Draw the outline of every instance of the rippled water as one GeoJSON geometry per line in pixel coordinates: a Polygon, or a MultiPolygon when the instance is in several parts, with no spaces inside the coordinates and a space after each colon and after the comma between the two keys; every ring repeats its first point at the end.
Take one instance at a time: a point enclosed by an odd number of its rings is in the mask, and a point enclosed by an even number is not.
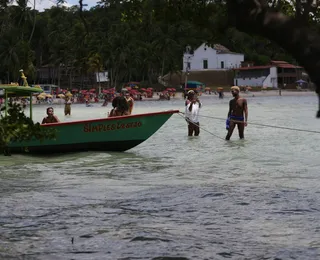
{"type": "MultiPolygon", "coordinates": [[[[236,132],[228,143],[202,130],[199,137],[188,138],[185,120],[175,114],[159,131],[143,144],[125,153],[79,153],[50,157],[36,157],[16,155],[9,157],[0,157],[0,259],[154,259],[308,259],[320,259],[320,135],[253,126],[249,124],[245,133],[246,139],[239,141],[236,132]]],[[[320,120],[315,120],[316,96],[303,97],[261,97],[249,98],[249,118],[252,122],[316,130],[320,130],[320,120]]],[[[201,97],[204,104],[201,114],[225,118],[228,107],[228,99],[220,101],[212,97],[201,97]]],[[[183,109],[183,100],[157,102],[136,102],[135,113],[173,109],[183,109]]],[[[97,106],[86,108],[82,105],[73,105],[72,117],[65,120],[101,117],[110,109],[97,106]]],[[[224,121],[201,118],[201,127],[224,139],[226,133],[224,121]]],[[[35,118],[41,121],[45,107],[35,107],[35,118]]],[[[63,107],[58,105],[55,113],[63,120],[63,107]]]]}

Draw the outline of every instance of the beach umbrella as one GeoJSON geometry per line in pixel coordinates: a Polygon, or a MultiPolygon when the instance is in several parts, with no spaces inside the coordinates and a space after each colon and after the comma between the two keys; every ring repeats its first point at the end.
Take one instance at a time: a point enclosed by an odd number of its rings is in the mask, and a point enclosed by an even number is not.
{"type": "Polygon", "coordinates": [[[46,97],[46,95],[41,94],[36,97],[40,99],[45,99],[46,97]]]}
{"type": "Polygon", "coordinates": [[[296,83],[303,84],[303,83],[307,83],[307,82],[301,79],[299,80],[297,80],[296,83]]]}
{"type": "Polygon", "coordinates": [[[76,89],[72,89],[72,92],[78,92],[80,90],[76,89]]]}
{"type": "Polygon", "coordinates": [[[139,89],[142,91],[147,91],[147,89],[143,88],[139,89]]]}
{"type": "Polygon", "coordinates": [[[47,94],[46,97],[50,98],[54,97],[50,94],[47,94]]]}
{"type": "Polygon", "coordinates": [[[67,97],[72,97],[73,96],[70,92],[69,90],[65,95],[67,97]]]}
{"type": "Polygon", "coordinates": [[[58,94],[59,99],[60,98],[64,98],[66,96],[63,94],[58,94]]]}
{"type": "Polygon", "coordinates": [[[96,89],[90,89],[89,92],[96,92],[96,89]]]}

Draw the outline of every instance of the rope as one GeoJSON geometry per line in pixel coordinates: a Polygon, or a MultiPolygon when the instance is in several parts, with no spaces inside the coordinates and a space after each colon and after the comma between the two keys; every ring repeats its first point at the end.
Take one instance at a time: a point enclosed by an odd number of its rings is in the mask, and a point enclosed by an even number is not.
{"type": "MultiPolygon", "coordinates": [[[[199,128],[204,131],[224,141],[225,141],[225,139],[217,135],[216,135],[213,133],[199,126],[199,128]]],[[[185,113],[179,112],[178,115],[185,119],[188,122],[194,125],[198,126],[199,125],[197,125],[191,121],[187,118],[180,114],[184,114],[185,113]]]]}
{"type": "MultiPolygon", "coordinates": [[[[286,130],[295,131],[303,132],[312,133],[320,134],[320,131],[313,130],[301,129],[288,127],[278,126],[264,124],[258,123],[254,123],[248,122],[248,124],[253,125],[264,127],[274,128],[286,130]]],[[[226,121],[226,119],[224,118],[222,118],[210,116],[198,115],[201,117],[214,119],[226,121]]],[[[231,120],[233,119],[229,120],[235,123],[244,123],[243,121],[231,120]]],[[[180,112],[183,114],[186,114],[184,113],[180,112]]]]}

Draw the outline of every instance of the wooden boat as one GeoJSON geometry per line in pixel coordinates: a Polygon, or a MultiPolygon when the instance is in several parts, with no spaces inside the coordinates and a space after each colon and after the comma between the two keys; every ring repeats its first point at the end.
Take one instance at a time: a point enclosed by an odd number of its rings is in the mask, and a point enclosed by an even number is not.
{"type": "Polygon", "coordinates": [[[22,153],[26,151],[26,147],[29,153],[39,153],[41,154],[83,151],[116,151],[120,152],[128,150],[138,145],[146,140],[151,136],[175,113],[180,112],[176,110],[161,112],[151,113],[100,119],[57,123],[41,125],[44,127],[48,127],[57,129],[56,140],[46,140],[42,142],[35,140],[19,143],[14,143],[9,146],[11,153],[22,153]]]}
{"type": "MultiPolygon", "coordinates": [[[[30,141],[11,143],[9,146],[11,153],[36,153],[40,154],[57,153],[84,151],[117,151],[121,152],[133,148],[146,140],[156,132],[174,113],[178,113],[178,110],[160,112],[133,115],[98,119],[69,122],[62,122],[42,125],[41,127],[55,128],[57,132],[55,140],[46,140],[42,141],[34,139],[30,141]]],[[[17,86],[0,85],[0,89],[4,90],[4,95],[6,103],[8,97],[12,94],[26,96],[26,94],[32,95],[32,93],[41,93],[42,90],[23,86],[15,87],[17,86]]],[[[30,115],[32,115],[32,102],[30,102],[30,115]]]]}

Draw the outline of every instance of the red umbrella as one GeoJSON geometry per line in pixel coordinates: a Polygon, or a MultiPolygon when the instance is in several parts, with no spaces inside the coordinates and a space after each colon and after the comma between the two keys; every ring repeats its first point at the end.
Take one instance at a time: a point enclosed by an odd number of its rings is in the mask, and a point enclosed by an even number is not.
{"type": "Polygon", "coordinates": [[[72,89],[72,92],[78,92],[80,90],[76,89],[72,89]]]}
{"type": "Polygon", "coordinates": [[[142,91],[147,91],[147,89],[143,88],[139,89],[142,91]]]}
{"type": "Polygon", "coordinates": [[[93,92],[97,91],[95,90],[97,89],[91,89],[88,91],[93,92]]]}

